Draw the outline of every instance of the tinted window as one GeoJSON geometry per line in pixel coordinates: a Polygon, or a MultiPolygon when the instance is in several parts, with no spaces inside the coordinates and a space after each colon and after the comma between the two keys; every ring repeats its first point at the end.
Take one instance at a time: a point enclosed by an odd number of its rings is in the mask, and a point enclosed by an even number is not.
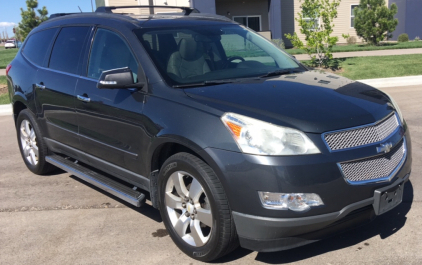
{"type": "Polygon", "coordinates": [[[30,36],[25,45],[23,52],[26,57],[34,63],[38,65],[42,65],[51,42],[57,31],[57,27],[53,29],[50,29],[38,32],[30,36]]]}
{"type": "Polygon", "coordinates": [[[128,67],[132,70],[134,77],[134,82],[137,82],[137,77],[138,65],[134,57],[125,41],[118,35],[108,30],[98,29],[95,38],[92,48],[90,58],[88,70],[88,77],[98,79],[103,71],[120,68],[128,67]]]}
{"type": "Polygon", "coordinates": [[[85,44],[85,39],[87,34],[89,30],[89,27],[66,27],[61,30],[58,36],[54,45],[53,50],[51,55],[49,67],[53,69],[75,74],[77,73],[79,58],[85,44]]]}

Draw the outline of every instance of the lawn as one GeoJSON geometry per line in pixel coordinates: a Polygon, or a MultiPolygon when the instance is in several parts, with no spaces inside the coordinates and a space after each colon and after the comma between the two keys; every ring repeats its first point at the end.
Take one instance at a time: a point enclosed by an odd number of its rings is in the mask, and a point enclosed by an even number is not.
{"type": "Polygon", "coordinates": [[[8,64],[13,60],[16,55],[18,51],[18,49],[4,49],[4,47],[1,47],[0,50],[0,69],[5,69],[8,64]]]}
{"type": "MultiPolygon", "coordinates": [[[[379,56],[369,57],[357,57],[336,59],[340,69],[335,73],[354,80],[396,77],[405,76],[422,75],[422,54],[416,54],[412,55],[379,56]]],[[[304,61],[305,65],[310,61],[304,61]]]]}
{"type": "MultiPolygon", "coordinates": [[[[384,43],[378,46],[374,46],[365,44],[343,45],[338,45],[333,47],[333,52],[341,52],[364,51],[381,50],[398,49],[421,48],[422,48],[422,41],[410,41],[412,42],[392,43],[384,43]]],[[[290,54],[304,54],[305,52],[299,49],[295,49],[294,48],[290,49],[286,49],[286,51],[290,54]]]]}
{"type": "Polygon", "coordinates": [[[0,76],[0,105],[5,104],[6,104],[10,103],[9,98],[9,94],[7,93],[6,82],[6,76],[0,76]]]}

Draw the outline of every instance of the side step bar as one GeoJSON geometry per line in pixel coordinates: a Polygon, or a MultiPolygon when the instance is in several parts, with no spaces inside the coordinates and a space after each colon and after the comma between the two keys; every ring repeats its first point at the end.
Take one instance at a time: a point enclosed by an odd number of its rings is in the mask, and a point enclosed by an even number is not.
{"type": "Polygon", "coordinates": [[[46,161],[67,172],[97,187],[104,190],[125,201],[135,206],[140,207],[145,201],[145,194],[124,185],[79,164],[73,162],[60,156],[56,155],[46,156],[46,161]]]}

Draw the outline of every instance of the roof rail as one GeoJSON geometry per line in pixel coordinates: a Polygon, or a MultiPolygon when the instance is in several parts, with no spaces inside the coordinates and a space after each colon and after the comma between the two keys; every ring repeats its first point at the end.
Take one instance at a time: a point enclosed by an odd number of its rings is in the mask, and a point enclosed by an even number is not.
{"type": "Polygon", "coordinates": [[[140,5],[136,6],[102,6],[97,8],[95,12],[104,13],[114,13],[111,11],[116,9],[131,8],[165,8],[178,9],[182,9],[184,12],[185,10],[185,16],[187,16],[192,13],[200,13],[200,11],[194,8],[187,7],[181,6],[155,6],[143,5],[140,5]]]}
{"type": "Polygon", "coordinates": [[[80,13],[54,13],[56,14],[51,14],[49,18],[50,19],[58,17],[60,17],[68,15],[78,14],[80,13]]]}

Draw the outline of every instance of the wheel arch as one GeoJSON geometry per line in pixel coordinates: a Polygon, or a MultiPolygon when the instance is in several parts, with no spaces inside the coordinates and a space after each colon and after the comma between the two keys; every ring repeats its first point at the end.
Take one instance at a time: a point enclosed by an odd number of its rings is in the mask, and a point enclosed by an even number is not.
{"type": "Polygon", "coordinates": [[[22,101],[15,101],[13,104],[13,110],[14,120],[16,124],[17,118],[18,116],[21,111],[28,108],[22,101]]]}

